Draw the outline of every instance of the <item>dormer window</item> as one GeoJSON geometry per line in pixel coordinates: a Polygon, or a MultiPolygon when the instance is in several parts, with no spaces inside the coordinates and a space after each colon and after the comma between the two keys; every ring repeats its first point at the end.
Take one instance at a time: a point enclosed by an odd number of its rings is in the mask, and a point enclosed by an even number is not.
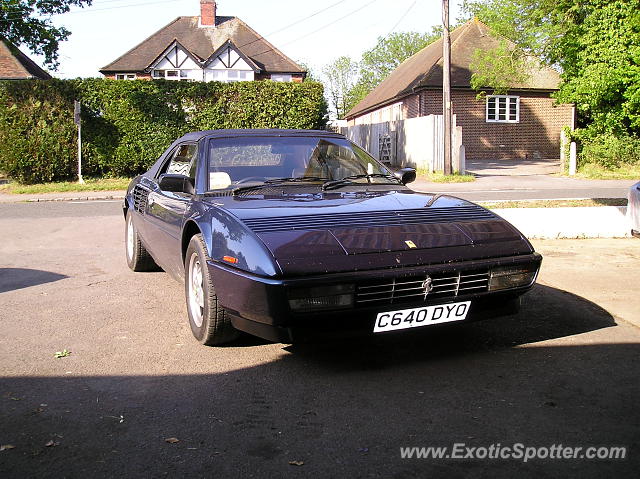
{"type": "Polygon", "coordinates": [[[205,64],[205,81],[237,82],[238,81],[250,81],[254,80],[254,63],[239,52],[232,42],[227,42],[213,54],[205,64]]]}
{"type": "Polygon", "coordinates": [[[202,81],[202,68],[198,61],[177,42],[173,42],[173,44],[163,52],[151,66],[153,79],[162,79],[178,81],[202,81]]]}

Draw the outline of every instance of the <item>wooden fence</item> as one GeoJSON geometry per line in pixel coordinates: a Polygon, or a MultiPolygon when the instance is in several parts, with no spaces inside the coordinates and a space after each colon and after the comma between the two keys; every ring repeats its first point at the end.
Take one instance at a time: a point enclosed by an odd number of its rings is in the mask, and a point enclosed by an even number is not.
{"type": "MultiPolygon", "coordinates": [[[[401,167],[409,166],[433,172],[440,172],[444,170],[443,150],[444,124],[442,115],[429,115],[423,117],[380,123],[350,126],[341,128],[341,133],[366,150],[377,159],[392,166],[401,167]]],[[[462,127],[457,127],[454,114],[452,121],[452,165],[455,172],[464,172],[464,148],[462,144],[462,127]]]]}

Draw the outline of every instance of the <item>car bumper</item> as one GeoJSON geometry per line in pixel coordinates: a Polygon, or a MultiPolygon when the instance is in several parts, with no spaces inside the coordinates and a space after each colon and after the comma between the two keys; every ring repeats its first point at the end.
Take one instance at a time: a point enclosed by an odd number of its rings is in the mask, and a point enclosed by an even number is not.
{"type": "MultiPolygon", "coordinates": [[[[482,320],[516,313],[519,305],[519,296],[533,287],[533,282],[527,286],[500,291],[461,295],[453,297],[371,306],[359,306],[347,309],[297,313],[289,310],[288,291],[294,288],[321,286],[329,284],[343,284],[370,279],[399,272],[391,270],[362,271],[349,273],[329,274],[291,279],[277,279],[261,277],[214,262],[209,262],[208,266],[219,301],[231,316],[233,325],[238,329],[269,340],[281,342],[292,342],[318,335],[336,333],[342,335],[361,334],[373,331],[375,321],[378,313],[410,308],[466,301],[471,301],[469,312],[464,322],[482,320]]],[[[529,263],[541,264],[541,255],[535,254],[461,263],[454,265],[435,265],[401,269],[402,274],[431,274],[436,271],[489,267],[529,263]]]]}

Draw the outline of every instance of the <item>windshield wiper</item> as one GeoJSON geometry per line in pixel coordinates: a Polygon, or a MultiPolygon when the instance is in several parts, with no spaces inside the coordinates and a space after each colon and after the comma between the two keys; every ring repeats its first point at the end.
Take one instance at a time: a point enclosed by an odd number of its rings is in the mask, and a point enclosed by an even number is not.
{"type": "Polygon", "coordinates": [[[326,177],[312,176],[304,176],[300,177],[289,177],[268,179],[263,183],[272,185],[273,184],[277,184],[291,182],[303,182],[322,181],[326,181],[327,179],[326,177]]]}
{"type": "Polygon", "coordinates": [[[324,190],[332,189],[351,184],[361,184],[363,183],[358,183],[352,180],[362,179],[365,178],[369,180],[366,184],[371,184],[370,178],[383,178],[394,181],[390,183],[375,183],[378,184],[400,184],[400,181],[394,176],[389,174],[375,173],[365,174],[352,175],[336,180],[330,180],[323,183],[322,188],[324,190]]]}
{"type": "Polygon", "coordinates": [[[303,177],[294,177],[274,178],[268,179],[260,183],[251,185],[237,187],[232,190],[232,195],[236,195],[244,191],[266,187],[286,183],[306,182],[319,181],[324,181],[328,179],[326,177],[310,176],[305,176],[303,177]]]}

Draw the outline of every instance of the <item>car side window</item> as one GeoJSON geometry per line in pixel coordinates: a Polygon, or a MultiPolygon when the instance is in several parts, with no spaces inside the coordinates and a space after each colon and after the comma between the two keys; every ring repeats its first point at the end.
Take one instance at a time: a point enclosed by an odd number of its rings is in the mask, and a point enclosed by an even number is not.
{"type": "Polygon", "coordinates": [[[185,144],[178,146],[170,156],[170,160],[166,163],[165,167],[160,170],[159,175],[164,173],[171,174],[179,174],[191,177],[193,179],[195,179],[197,163],[197,156],[198,150],[196,144],[185,144]]]}

